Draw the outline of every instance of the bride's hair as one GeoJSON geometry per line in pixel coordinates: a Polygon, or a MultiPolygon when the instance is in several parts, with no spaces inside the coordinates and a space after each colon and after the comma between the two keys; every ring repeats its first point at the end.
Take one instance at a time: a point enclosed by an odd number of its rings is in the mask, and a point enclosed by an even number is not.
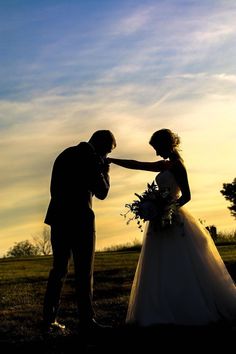
{"type": "Polygon", "coordinates": [[[170,130],[171,129],[161,129],[153,133],[149,142],[151,145],[156,143],[165,145],[166,146],[173,148],[177,148],[180,144],[180,139],[178,135],[170,130]]]}
{"type": "Polygon", "coordinates": [[[169,129],[164,128],[154,132],[150,139],[149,144],[152,146],[160,145],[166,149],[174,152],[180,157],[179,150],[180,141],[180,137],[169,129]]]}

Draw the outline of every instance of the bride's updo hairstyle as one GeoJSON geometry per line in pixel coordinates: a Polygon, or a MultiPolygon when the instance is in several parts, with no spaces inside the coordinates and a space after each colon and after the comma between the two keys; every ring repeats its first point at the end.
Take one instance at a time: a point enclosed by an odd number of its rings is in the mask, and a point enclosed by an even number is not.
{"type": "Polygon", "coordinates": [[[180,139],[178,135],[170,130],[171,129],[161,129],[155,132],[154,132],[150,139],[149,144],[154,147],[160,147],[166,151],[175,153],[179,156],[179,152],[180,139]]]}

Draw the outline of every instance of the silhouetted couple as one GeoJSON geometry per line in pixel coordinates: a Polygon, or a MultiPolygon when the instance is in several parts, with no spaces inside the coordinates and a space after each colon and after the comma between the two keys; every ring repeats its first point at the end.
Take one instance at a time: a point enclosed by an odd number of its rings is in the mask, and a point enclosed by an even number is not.
{"type": "Polygon", "coordinates": [[[146,223],[142,247],[131,291],[126,319],[128,325],[143,327],[163,324],[196,326],[220,323],[224,321],[231,323],[236,320],[236,286],[228,272],[208,231],[185,208],[185,204],[190,200],[191,196],[186,167],[179,152],[180,137],[169,129],[160,129],[151,136],[149,143],[162,160],[151,162],[112,158],[106,157],[116,145],[115,139],[110,131],[104,130],[95,132],[89,141],[67,149],[56,159],[52,172],[51,191],[51,200],[45,222],[51,225],[53,254],[54,258],[53,267],[50,273],[45,298],[44,319],[47,326],[60,326],[56,321],[62,284],[67,272],[68,261],[71,250],[74,258],[75,276],[79,318],[81,327],[86,328],[100,326],[95,320],[92,302],[92,284],[95,234],[94,215],[92,208],[92,195],[102,200],[108,195],[109,187],[108,163],[113,163],[129,169],[159,172],[155,178],[160,191],[168,191],[176,207],[173,223],[164,228],[158,217],[150,217],[146,223]]]}

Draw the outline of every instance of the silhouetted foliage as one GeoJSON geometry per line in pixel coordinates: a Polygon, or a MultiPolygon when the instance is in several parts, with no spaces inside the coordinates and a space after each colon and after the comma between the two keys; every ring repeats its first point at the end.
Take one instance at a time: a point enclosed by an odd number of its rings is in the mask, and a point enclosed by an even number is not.
{"type": "Polygon", "coordinates": [[[32,244],[27,240],[16,243],[15,244],[15,245],[9,249],[7,253],[7,257],[21,257],[30,256],[34,256],[39,254],[39,251],[37,247],[32,244]]]}
{"type": "Polygon", "coordinates": [[[232,205],[227,208],[230,210],[232,216],[236,218],[236,179],[235,177],[232,183],[223,183],[223,188],[220,192],[222,193],[226,200],[230,201],[230,202],[232,205]]]}
{"type": "Polygon", "coordinates": [[[142,244],[138,239],[134,239],[132,243],[130,242],[128,242],[124,244],[120,244],[107,247],[106,247],[101,251],[105,252],[128,251],[140,251],[142,244]]]}
{"type": "Polygon", "coordinates": [[[46,226],[45,226],[42,231],[42,232],[37,234],[33,236],[33,238],[35,245],[38,249],[39,254],[44,255],[48,255],[52,254],[52,250],[51,243],[50,239],[51,239],[50,233],[50,229],[46,226]]]}

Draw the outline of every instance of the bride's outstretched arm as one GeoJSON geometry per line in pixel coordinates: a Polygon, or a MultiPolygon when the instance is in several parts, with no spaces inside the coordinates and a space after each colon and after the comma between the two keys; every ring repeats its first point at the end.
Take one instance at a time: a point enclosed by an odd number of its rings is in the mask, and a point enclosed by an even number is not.
{"type": "Polygon", "coordinates": [[[108,163],[113,163],[120,166],[125,168],[139,170],[143,170],[157,172],[161,171],[170,167],[170,162],[168,161],[162,160],[154,162],[145,162],[134,160],[124,159],[112,158],[108,157],[110,158],[107,158],[108,163]]]}

